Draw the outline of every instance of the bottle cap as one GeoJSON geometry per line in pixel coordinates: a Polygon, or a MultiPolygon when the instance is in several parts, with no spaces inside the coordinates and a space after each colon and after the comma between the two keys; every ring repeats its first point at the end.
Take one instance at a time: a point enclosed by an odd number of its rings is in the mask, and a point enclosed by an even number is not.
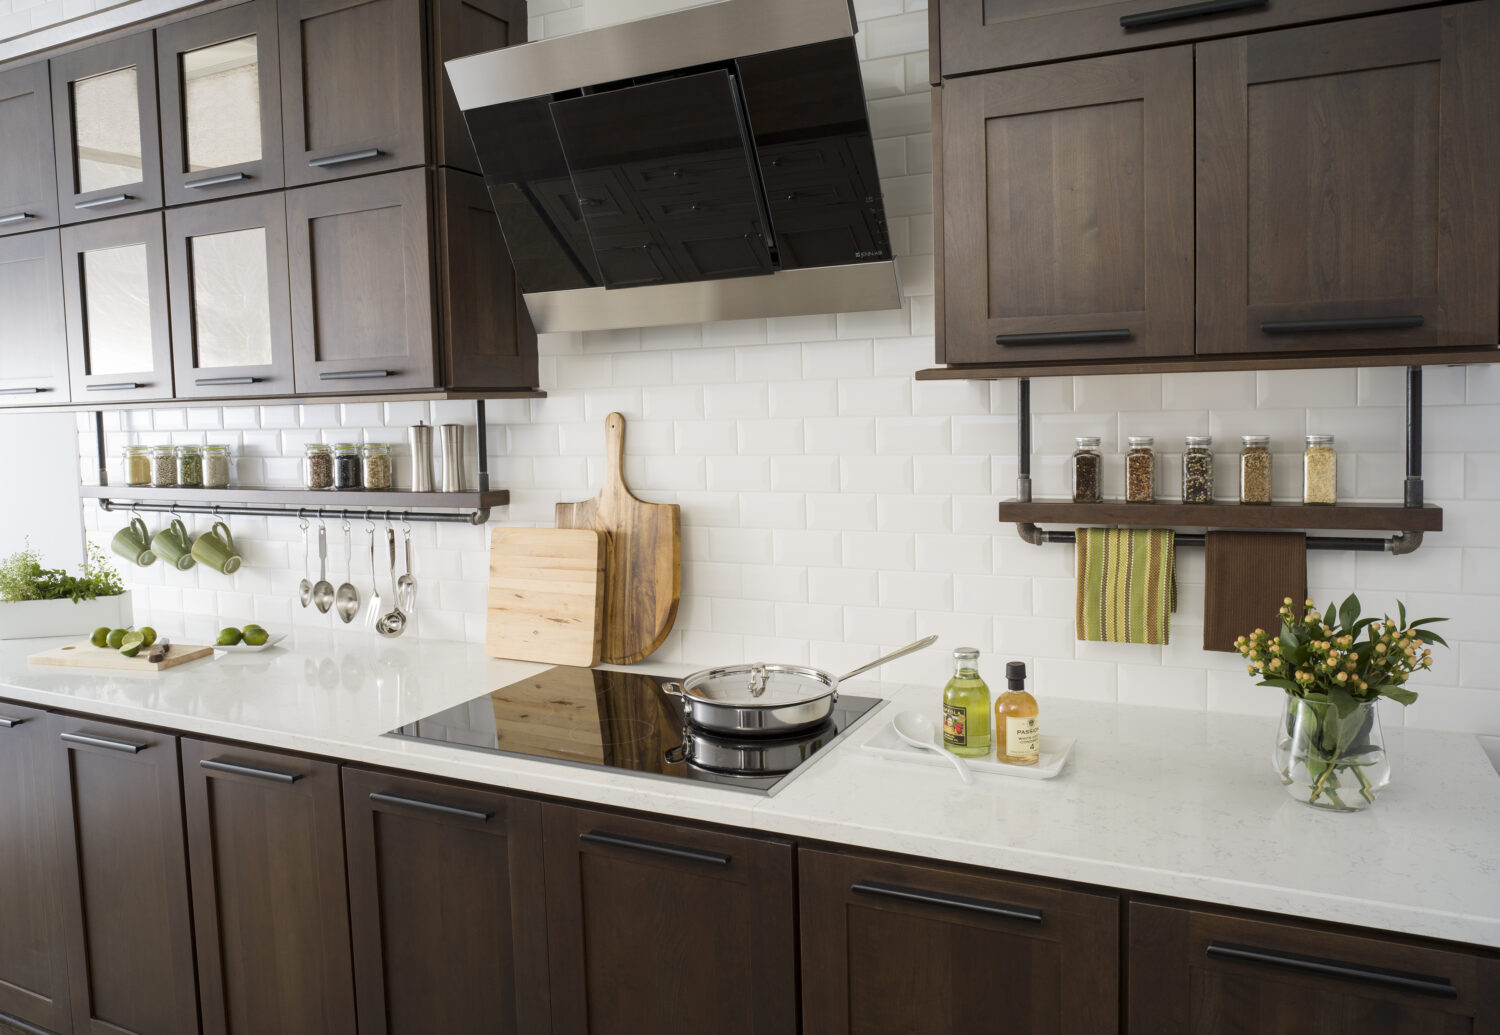
{"type": "Polygon", "coordinates": [[[1212,445],[1212,436],[1186,436],[1185,442],[1188,447],[1204,447],[1212,445]]]}
{"type": "Polygon", "coordinates": [[[955,660],[977,660],[980,652],[976,648],[970,647],[961,647],[953,649],[953,656],[955,660]]]}
{"type": "Polygon", "coordinates": [[[1244,435],[1242,438],[1242,444],[1247,447],[1265,446],[1269,445],[1270,437],[1266,435],[1244,435]]]}
{"type": "Polygon", "coordinates": [[[1100,438],[1097,436],[1080,436],[1075,439],[1076,446],[1083,449],[1096,448],[1100,445],[1100,438]]]}
{"type": "Polygon", "coordinates": [[[1129,436],[1128,442],[1131,447],[1148,447],[1154,445],[1154,437],[1150,436],[1129,436]]]}
{"type": "Polygon", "coordinates": [[[1306,445],[1331,445],[1334,441],[1334,435],[1310,434],[1306,436],[1306,445]]]}
{"type": "Polygon", "coordinates": [[[1026,675],[1026,663],[1018,661],[1013,661],[1006,664],[1006,677],[1008,684],[1008,688],[1016,690],[1023,689],[1026,675]]]}

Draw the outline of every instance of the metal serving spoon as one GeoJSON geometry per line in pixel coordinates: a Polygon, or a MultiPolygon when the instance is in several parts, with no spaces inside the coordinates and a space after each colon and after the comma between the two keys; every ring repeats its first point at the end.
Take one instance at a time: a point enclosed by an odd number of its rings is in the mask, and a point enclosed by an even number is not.
{"type": "Polygon", "coordinates": [[[358,590],[352,583],[352,547],[351,526],[346,517],[342,524],[345,545],[346,579],[336,590],[335,602],[338,615],[345,624],[350,623],[359,612],[360,598],[358,590]]]}
{"type": "Polygon", "coordinates": [[[392,586],[392,610],[380,618],[376,626],[377,632],[384,637],[391,638],[401,636],[407,623],[407,618],[396,599],[397,594],[396,577],[396,556],[395,531],[388,526],[386,530],[387,535],[389,558],[389,569],[392,586]]]}
{"type": "Polygon", "coordinates": [[[913,711],[902,711],[894,717],[893,726],[899,737],[908,744],[919,749],[939,754],[951,761],[965,784],[973,784],[975,778],[964,759],[946,750],[936,743],[937,733],[936,727],[924,713],[913,711]]]}
{"type": "Polygon", "coordinates": [[[313,602],[320,612],[327,614],[333,605],[335,593],[334,588],[327,578],[327,551],[326,524],[320,519],[318,538],[320,565],[320,580],[312,587],[313,602]]]}
{"type": "Polygon", "coordinates": [[[417,582],[412,573],[411,526],[403,519],[402,527],[405,556],[405,572],[396,583],[396,600],[401,609],[408,613],[414,613],[417,588],[417,582]]]}
{"type": "Polygon", "coordinates": [[[299,584],[298,593],[301,605],[306,608],[312,600],[313,590],[313,585],[310,579],[310,572],[308,522],[305,517],[300,520],[300,526],[304,543],[304,576],[299,584]]]}

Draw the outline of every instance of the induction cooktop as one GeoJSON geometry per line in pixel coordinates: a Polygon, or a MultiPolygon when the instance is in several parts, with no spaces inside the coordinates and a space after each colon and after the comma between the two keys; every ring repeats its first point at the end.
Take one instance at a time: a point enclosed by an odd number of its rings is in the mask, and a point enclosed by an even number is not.
{"type": "Polygon", "coordinates": [[[685,727],[682,703],[661,688],[672,676],[558,666],[392,730],[386,735],[518,757],[538,758],[574,765],[627,771],[658,778],[704,782],[766,795],[776,792],[881,703],[878,699],[841,694],[827,723],[790,737],[730,739],[712,737],[685,727]]]}

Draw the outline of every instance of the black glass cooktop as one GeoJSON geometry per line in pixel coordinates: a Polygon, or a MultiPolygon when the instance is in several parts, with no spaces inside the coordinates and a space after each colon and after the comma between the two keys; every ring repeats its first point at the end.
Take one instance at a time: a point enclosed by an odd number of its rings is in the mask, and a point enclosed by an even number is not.
{"type": "Polygon", "coordinates": [[[391,736],[520,757],[540,758],[571,764],[629,771],[650,776],[706,782],[769,795],[880,703],[878,699],[840,695],[828,722],[790,737],[730,739],[708,736],[697,730],[685,731],[682,703],[661,688],[670,677],[558,666],[390,731],[391,736]]]}

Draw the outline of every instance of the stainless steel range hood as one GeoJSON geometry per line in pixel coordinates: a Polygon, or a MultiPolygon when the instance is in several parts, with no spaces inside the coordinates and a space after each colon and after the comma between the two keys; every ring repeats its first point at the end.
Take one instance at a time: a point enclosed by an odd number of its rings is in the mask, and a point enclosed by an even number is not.
{"type": "Polygon", "coordinates": [[[721,0],[706,4],[448,62],[446,68],[465,117],[534,323],[539,331],[586,330],[732,319],[898,308],[900,301],[853,37],[856,25],[848,0],[721,0]]]}

